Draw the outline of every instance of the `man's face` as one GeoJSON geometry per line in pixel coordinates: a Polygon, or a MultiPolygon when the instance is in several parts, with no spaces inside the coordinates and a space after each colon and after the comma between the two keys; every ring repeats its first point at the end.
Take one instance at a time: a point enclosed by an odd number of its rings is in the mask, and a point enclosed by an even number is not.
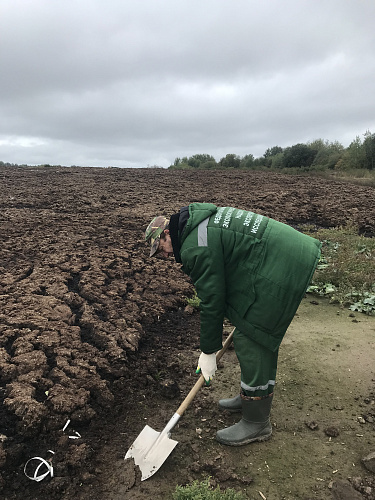
{"type": "Polygon", "coordinates": [[[166,229],[160,239],[157,255],[163,258],[167,258],[173,256],[173,249],[170,235],[168,229],[166,229]]]}

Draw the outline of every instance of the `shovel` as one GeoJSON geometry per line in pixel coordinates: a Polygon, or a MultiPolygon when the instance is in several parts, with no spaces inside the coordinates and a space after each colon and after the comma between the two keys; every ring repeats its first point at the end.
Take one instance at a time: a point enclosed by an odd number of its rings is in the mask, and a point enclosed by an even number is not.
{"type": "MultiPolygon", "coordinates": [[[[125,455],[125,459],[133,458],[135,463],[140,469],[142,474],[141,481],[144,481],[156,473],[168,457],[178,443],[170,438],[170,433],[205,382],[203,375],[201,375],[180,406],[162,431],[158,432],[146,425],[129,449],[125,455]]],[[[222,348],[216,355],[217,363],[228,348],[232,341],[234,329],[226,340],[222,348]]]]}

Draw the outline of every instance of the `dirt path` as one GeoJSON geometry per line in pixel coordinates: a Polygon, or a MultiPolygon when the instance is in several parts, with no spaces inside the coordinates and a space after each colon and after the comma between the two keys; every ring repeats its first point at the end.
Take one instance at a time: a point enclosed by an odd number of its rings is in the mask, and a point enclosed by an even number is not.
{"type": "MultiPolygon", "coordinates": [[[[234,423],[238,417],[221,413],[215,408],[218,398],[236,394],[239,378],[239,371],[233,350],[227,353],[213,386],[202,391],[171,436],[180,443],[160,470],[149,480],[139,483],[122,458],[127,449],[125,443],[130,434],[135,438],[146,423],[157,430],[161,430],[175,410],[179,400],[159,402],[156,408],[145,408],[143,420],[135,424],[134,429],[125,428],[130,416],[124,419],[124,426],[117,431],[127,437],[122,442],[114,435],[113,443],[109,443],[103,452],[113,456],[115,447],[118,458],[100,479],[103,489],[98,497],[93,492],[91,498],[104,498],[111,500],[148,500],[152,498],[170,498],[176,484],[181,484],[210,475],[222,487],[228,486],[245,491],[249,499],[262,498],[259,491],[268,499],[277,500],[354,498],[356,493],[347,482],[348,478],[358,478],[355,485],[363,487],[373,484],[372,495],[357,498],[375,498],[374,477],[362,466],[361,459],[375,450],[375,429],[373,421],[375,413],[374,389],[375,318],[360,315],[352,316],[350,311],[339,309],[323,300],[316,301],[309,296],[303,301],[282,345],[280,352],[278,381],[272,415],[274,430],[273,438],[268,442],[235,448],[221,446],[214,439],[215,429],[234,423]],[[360,423],[358,417],[363,417],[371,422],[360,423]],[[328,436],[325,432],[329,432],[338,436],[328,436]],[[340,489],[344,483],[344,494],[340,489]]],[[[196,353],[185,352],[187,365],[196,353]]],[[[81,498],[87,498],[88,489],[81,498]]]]}

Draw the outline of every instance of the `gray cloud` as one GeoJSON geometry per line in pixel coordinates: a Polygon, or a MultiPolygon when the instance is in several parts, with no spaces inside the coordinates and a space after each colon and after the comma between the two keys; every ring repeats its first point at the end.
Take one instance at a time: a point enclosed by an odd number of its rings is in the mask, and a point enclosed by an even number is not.
{"type": "Polygon", "coordinates": [[[224,0],[144,0],[137,2],[126,0],[90,0],[55,2],[47,0],[13,0],[1,3],[0,58],[0,160],[19,163],[137,166],[158,165],[167,166],[178,156],[209,152],[218,159],[228,153],[261,155],[269,147],[276,145],[286,146],[319,138],[340,141],[346,146],[358,135],[375,128],[375,105],[372,97],[372,83],[375,66],[373,18],[375,14],[375,3],[371,0],[344,2],[340,0],[238,0],[231,2],[224,0]]]}

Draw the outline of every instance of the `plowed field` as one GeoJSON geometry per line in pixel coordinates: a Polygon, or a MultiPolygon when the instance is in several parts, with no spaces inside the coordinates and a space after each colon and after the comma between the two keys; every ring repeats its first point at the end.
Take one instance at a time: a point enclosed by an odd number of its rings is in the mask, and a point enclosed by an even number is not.
{"type": "MultiPolygon", "coordinates": [[[[34,500],[75,498],[84,500],[124,498],[125,491],[133,491],[129,498],[145,498],[137,475],[126,474],[118,497],[116,482],[108,489],[108,476],[117,468],[119,478],[125,452],[146,423],[145,419],[156,411],[162,428],[193,383],[199,342],[199,315],[185,309],[187,297],[193,294],[193,285],[174,262],[148,258],[148,249],[143,242],[143,231],[152,217],[159,214],[169,215],[191,202],[201,201],[251,210],[300,228],[302,224],[327,227],[354,224],[363,235],[371,237],[375,235],[375,189],[309,177],[244,171],[172,171],[160,169],[22,168],[0,168],[0,467],[0,498],[34,500]],[[36,456],[44,457],[54,468],[54,475],[36,483],[25,476],[24,467],[27,460],[36,456]],[[124,444],[114,452],[113,440],[124,444]]],[[[204,471],[215,477],[217,482],[246,486],[252,479],[232,473],[218,472],[215,460],[205,468],[193,467],[194,453],[199,454],[199,443],[183,443],[176,455],[181,460],[162,467],[175,467],[175,482],[192,480],[204,471]]],[[[200,419],[194,425],[205,433],[213,430],[200,419]]],[[[191,409],[193,419],[204,403],[191,409]]]]}

